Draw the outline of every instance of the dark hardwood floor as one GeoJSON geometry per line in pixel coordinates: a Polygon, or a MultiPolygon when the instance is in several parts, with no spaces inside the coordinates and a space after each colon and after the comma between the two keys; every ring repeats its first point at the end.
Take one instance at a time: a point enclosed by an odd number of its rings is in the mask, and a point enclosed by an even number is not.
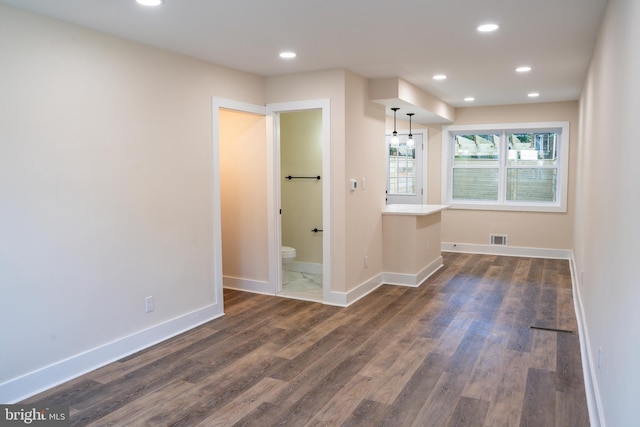
{"type": "Polygon", "coordinates": [[[269,426],[273,425],[382,426],[589,426],[568,261],[557,260],[445,253],[445,266],[419,288],[384,286],[347,308],[225,290],[225,316],[29,399],[28,402],[70,405],[72,425],[161,426],[269,426]]]}

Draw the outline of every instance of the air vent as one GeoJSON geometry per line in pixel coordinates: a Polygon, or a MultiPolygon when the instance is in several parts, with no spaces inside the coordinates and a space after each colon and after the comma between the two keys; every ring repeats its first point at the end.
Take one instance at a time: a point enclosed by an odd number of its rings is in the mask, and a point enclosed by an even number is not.
{"type": "Polygon", "coordinates": [[[490,244],[493,245],[501,245],[506,246],[507,244],[507,235],[497,235],[493,234],[491,235],[490,236],[490,244]]]}

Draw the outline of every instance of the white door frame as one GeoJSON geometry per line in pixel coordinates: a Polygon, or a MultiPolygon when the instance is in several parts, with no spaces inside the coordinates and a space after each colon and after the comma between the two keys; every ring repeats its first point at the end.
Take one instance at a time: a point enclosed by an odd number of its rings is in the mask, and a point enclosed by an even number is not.
{"type": "MultiPolygon", "coordinates": [[[[418,180],[417,185],[421,186],[420,191],[421,193],[412,197],[417,197],[421,203],[418,204],[427,204],[428,175],[427,171],[428,161],[428,129],[424,128],[419,129],[413,129],[411,133],[415,136],[420,134],[422,138],[422,147],[420,147],[421,155],[420,160],[421,164],[418,166],[421,168],[418,180]]],[[[387,151],[386,156],[387,161],[386,168],[386,187],[388,190],[388,185],[389,175],[388,170],[389,166],[388,161],[389,154],[388,153],[389,149],[388,144],[386,142],[385,147],[387,151]]],[[[387,204],[402,203],[414,203],[416,202],[401,201],[402,196],[396,196],[396,200],[389,201],[389,195],[387,195],[387,204]]],[[[398,135],[408,135],[410,131],[406,130],[398,130],[398,135]]],[[[386,138],[390,137],[392,135],[392,131],[387,131],[386,138]]],[[[416,149],[416,154],[419,152],[416,149]]]]}
{"type": "MultiPolygon", "coordinates": [[[[213,97],[212,100],[212,203],[213,237],[213,286],[215,303],[221,303],[223,306],[223,280],[222,255],[221,203],[220,172],[220,132],[219,111],[221,108],[262,115],[266,117],[266,107],[258,105],[240,102],[223,98],[213,97]]],[[[269,122],[267,115],[267,130],[269,122]]],[[[275,294],[275,287],[272,292],[275,294]]]]}
{"type": "Polygon", "coordinates": [[[267,185],[269,252],[269,282],[279,292],[282,274],[281,253],[281,230],[280,199],[281,195],[280,158],[280,134],[279,113],[322,109],[322,200],[323,219],[322,223],[323,235],[323,302],[328,301],[331,290],[331,207],[330,128],[330,99],[320,99],[304,101],[275,103],[267,104],[267,129],[273,129],[267,132],[267,176],[271,177],[267,185]]]}

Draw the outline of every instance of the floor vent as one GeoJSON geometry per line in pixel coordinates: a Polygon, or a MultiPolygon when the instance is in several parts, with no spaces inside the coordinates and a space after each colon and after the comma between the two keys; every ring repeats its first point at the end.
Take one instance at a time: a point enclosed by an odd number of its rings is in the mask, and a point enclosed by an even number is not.
{"type": "Polygon", "coordinates": [[[505,235],[497,235],[494,234],[490,235],[490,244],[493,245],[502,245],[506,246],[507,244],[507,236],[505,235]]]}

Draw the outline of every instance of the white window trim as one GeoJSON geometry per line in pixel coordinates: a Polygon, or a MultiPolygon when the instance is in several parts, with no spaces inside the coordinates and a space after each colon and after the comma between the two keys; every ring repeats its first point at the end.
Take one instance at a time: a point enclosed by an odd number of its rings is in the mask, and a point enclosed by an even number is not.
{"type": "MultiPolygon", "coordinates": [[[[421,184],[421,191],[419,195],[417,195],[421,200],[420,204],[426,204],[428,199],[428,193],[427,195],[428,185],[428,128],[421,128],[415,129],[415,128],[410,132],[414,135],[422,135],[422,144],[421,151],[422,155],[420,169],[421,167],[421,181],[417,183],[418,188],[421,184]]],[[[385,150],[387,150],[386,170],[385,175],[386,178],[385,187],[387,190],[389,186],[389,181],[388,147],[385,142],[385,150]]],[[[398,135],[409,135],[409,130],[402,130],[398,129],[397,131],[398,135]]],[[[410,204],[410,202],[404,202],[396,200],[393,204],[410,204]]],[[[393,130],[386,130],[386,136],[388,137],[392,135],[393,130]]]]}
{"type": "MultiPolygon", "coordinates": [[[[567,212],[568,171],[569,165],[569,121],[560,121],[556,122],[534,122],[491,124],[465,125],[458,125],[442,126],[442,178],[441,197],[442,203],[448,205],[453,209],[495,210],[514,211],[553,212],[567,212]],[[462,203],[452,199],[452,179],[453,163],[451,133],[463,131],[499,131],[530,130],[543,131],[547,129],[557,129],[561,128],[560,147],[558,155],[558,177],[557,200],[553,202],[504,202],[470,201],[466,200],[462,203]]],[[[506,170],[506,156],[501,152],[500,161],[500,186],[504,185],[503,175],[506,170]]]]}

